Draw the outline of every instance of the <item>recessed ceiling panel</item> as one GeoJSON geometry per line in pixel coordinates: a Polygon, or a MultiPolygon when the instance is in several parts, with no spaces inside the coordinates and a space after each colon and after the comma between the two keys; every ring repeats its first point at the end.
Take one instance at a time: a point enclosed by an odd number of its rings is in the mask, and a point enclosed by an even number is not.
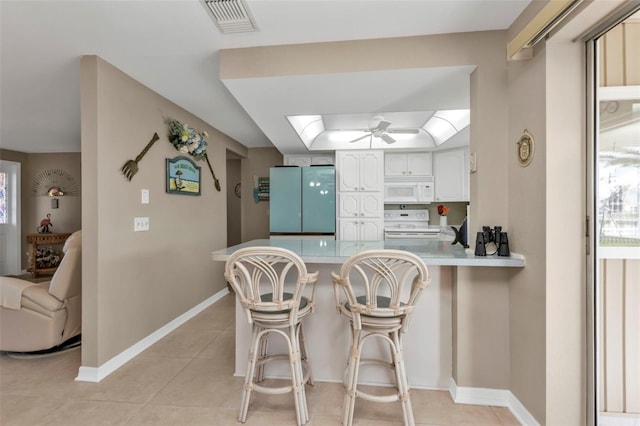
{"type": "Polygon", "coordinates": [[[382,114],[391,123],[390,127],[421,127],[435,110],[466,109],[470,108],[470,75],[476,66],[451,67],[425,68],[313,75],[301,75],[238,79],[227,79],[222,81],[256,124],[283,154],[306,153],[306,148],[285,117],[296,115],[321,115],[326,118],[325,129],[368,129],[372,117],[382,114]]]}

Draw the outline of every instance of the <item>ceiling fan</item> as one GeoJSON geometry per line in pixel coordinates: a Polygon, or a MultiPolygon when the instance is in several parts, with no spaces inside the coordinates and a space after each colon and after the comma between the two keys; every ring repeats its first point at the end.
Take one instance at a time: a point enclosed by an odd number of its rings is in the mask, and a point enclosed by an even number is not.
{"type": "Polygon", "coordinates": [[[377,122],[377,124],[370,126],[368,130],[363,130],[370,133],[350,141],[352,143],[359,141],[363,139],[376,137],[381,139],[388,144],[391,144],[397,141],[389,133],[402,134],[416,134],[420,131],[416,128],[398,129],[399,128],[390,129],[391,122],[384,120],[384,116],[374,116],[371,123],[377,122]]]}

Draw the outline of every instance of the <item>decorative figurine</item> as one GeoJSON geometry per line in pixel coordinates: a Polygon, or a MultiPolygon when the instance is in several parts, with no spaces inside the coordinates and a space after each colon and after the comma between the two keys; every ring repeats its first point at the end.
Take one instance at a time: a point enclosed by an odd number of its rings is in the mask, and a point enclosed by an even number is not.
{"type": "Polygon", "coordinates": [[[50,227],[54,226],[51,222],[51,215],[49,212],[44,219],[40,222],[40,226],[37,228],[37,232],[40,233],[51,233],[50,227]]]}

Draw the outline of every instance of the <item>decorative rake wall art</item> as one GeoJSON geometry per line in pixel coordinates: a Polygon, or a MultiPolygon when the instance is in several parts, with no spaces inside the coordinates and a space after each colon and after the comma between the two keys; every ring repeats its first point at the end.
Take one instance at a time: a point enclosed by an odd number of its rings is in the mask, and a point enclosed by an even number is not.
{"type": "Polygon", "coordinates": [[[130,181],[134,175],[138,172],[138,164],[151,147],[159,138],[158,134],[155,133],[150,141],[135,159],[136,160],[129,160],[125,163],[121,169],[126,178],[130,181]]]}

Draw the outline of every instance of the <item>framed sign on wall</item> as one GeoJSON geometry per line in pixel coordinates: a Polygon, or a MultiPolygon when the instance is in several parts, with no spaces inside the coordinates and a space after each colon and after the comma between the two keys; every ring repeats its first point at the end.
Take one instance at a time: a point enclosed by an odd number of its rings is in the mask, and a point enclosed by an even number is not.
{"type": "Polygon", "coordinates": [[[183,156],[179,156],[172,159],[166,159],[166,192],[174,194],[191,195],[199,196],[201,193],[201,168],[194,163],[191,159],[183,156]]]}

